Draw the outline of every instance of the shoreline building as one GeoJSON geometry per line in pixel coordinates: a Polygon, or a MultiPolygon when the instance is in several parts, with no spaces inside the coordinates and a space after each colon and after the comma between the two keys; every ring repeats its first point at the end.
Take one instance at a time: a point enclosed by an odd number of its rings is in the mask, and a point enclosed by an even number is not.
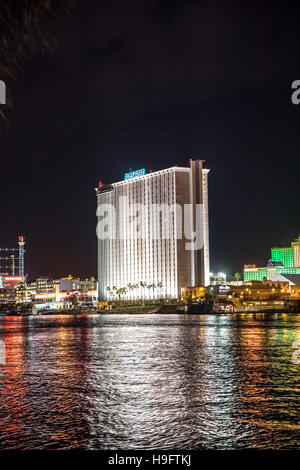
{"type": "Polygon", "coordinates": [[[95,279],[96,278],[86,279],[73,278],[70,274],[68,277],[57,279],[53,279],[48,276],[41,276],[34,280],[29,281],[19,285],[16,289],[16,299],[17,303],[32,303],[37,310],[47,309],[51,310],[69,308],[75,303],[79,306],[96,306],[98,293],[96,287],[97,283],[95,279]]]}
{"type": "Polygon", "coordinates": [[[266,267],[258,267],[255,265],[244,265],[244,281],[249,281],[254,280],[261,281],[265,279],[270,280],[276,275],[295,275],[300,274],[300,236],[292,242],[290,247],[277,247],[271,248],[271,260],[270,258],[266,267]]]}
{"type": "Polygon", "coordinates": [[[208,210],[208,177],[209,169],[204,168],[203,161],[190,159],[188,167],[173,167],[158,171],[146,173],[144,169],[124,174],[124,180],[104,186],[101,181],[96,189],[97,197],[98,272],[99,300],[110,300],[113,289],[121,291],[120,297],[127,300],[140,298],[149,299],[175,299],[180,298],[182,286],[209,285],[209,233],[208,210]],[[99,234],[99,224],[103,224],[107,222],[107,234],[99,234]],[[127,202],[124,206],[120,204],[120,198],[125,198],[127,202]],[[135,226],[131,221],[138,218],[135,226]]]}

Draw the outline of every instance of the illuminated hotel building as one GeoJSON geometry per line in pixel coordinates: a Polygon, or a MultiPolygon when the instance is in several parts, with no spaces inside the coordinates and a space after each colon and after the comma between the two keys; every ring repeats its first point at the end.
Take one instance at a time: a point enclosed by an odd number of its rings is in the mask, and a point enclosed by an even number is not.
{"type": "Polygon", "coordinates": [[[300,274],[300,236],[292,242],[290,247],[276,247],[271,249],[271,258],[266,267],[258,267],[255,265],[244,265],[244,281],[256,280],[261,281],[265,279],[270,280],[276,275],[281,274],[281,275],[290,274],[300,274]]]}
{"type": "MultiPolygon", "coordinates": [[[[115,210],[115,216],[112,221],[111,215],[106,214],[108,223],[113,227],[114,236],[105,238],[98,236],[98,260],[99,300],[111,300],[107,287],[116,289],[127,288],[127,292],[122,295],[121,299],[156,298],[179,298],[183,286],[209,285],[209,237],[208,214],[208,169],[203,168],[203,160],[190,160],[188,167],[174,167],[146,174],[145,170],[140,170],[126,174],[124,180],[108,185],[99,184],[97,190],[97,207],[113,206],[115,210]],[[128,207],[135,204],[143,205],[145,211],[140,219],[140,229],[144,236],[140,237],[133,234],[129,221],[128,207]],[[176,210],[170,212],[168,219],[168,237],[163,235],[164,215],[153,216],[152,209],[153,205],[178,206],[182,208],[181,217],[176,210]],[[197,231],[202,242],[193,249],[188,245],[193,239],[190,234],[197,231]],[[119,205],[120,197],[126,197],[129,205],[124,208],[119,205]],[[153,238],[154,231],[160,235],[153,238]],[[186,231],[184,224],[189,227],[186,231]]],[[[104,216],[98,214],[98,225],[104,216]]]]}

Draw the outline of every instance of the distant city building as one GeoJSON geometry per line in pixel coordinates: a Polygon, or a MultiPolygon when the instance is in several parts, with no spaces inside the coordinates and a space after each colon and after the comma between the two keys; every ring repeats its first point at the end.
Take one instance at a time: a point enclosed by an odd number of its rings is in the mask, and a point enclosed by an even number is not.
{"type": "Polygon", "coordinates": [[[47,276],[42,276],[34,280],[27,282],[26,286],[26,290],[27,290],[33,294],[39,293],[43,293],[47,292],[48,293],[55,292],[55,285],[59,283],[59,280],[54,280],[50,278],[47,276]]]}
{"type": "Polygon", "coordinates": [[[80,291],[82,286],[82,281],[79,279],[75,279],[71,277],[69,278],[60,279],[60,291],[69,291],[76,290],[80,291]]]}
{"type": "Polygon", "coordinates": [[[22,285],[25,279],[23,276],[0,276],[0,303],[3,304],[7,304],[12,303],[16,301],[16,291],[19,285],[22,285]]]}
{"type": "MultiPolygon", "coordinates": [[[[181,288],[185,286],[209,285],[209,238],[208,215],[208,169],[204,168],[202,160],[190,160],[189,167],[173,167],[160,171],[145,173],[144,169],[126,173],[124,180],[110,185],[99,184],[97,191],[97,201],[98,207],[114,206],[115,212],[114,237],[98,238],[98,264],[99,300],[111,300],[107,288],[128,289],[122,295],[122,299],[152,298],[180,298],[181,288]],[[200,248],[187,250],[187,246],[191,241],[191,236],[187,237],[177,213],[173,211],[168,219],[168,237],[163,236],[164,225],[166,221],[162,214],[157,218],[153,216],[152,209],[154,205],[162,205],[169,207],[179,205],[183,210],[185,205],[190,205],[188,227],[190,236],[198,228],[202,239],[200,248]],[[128,210],[119,207],[119,197],[126,197],[129,207],[139,204],[145,208],[145,214],[141,221],[142,238],[131,236],[128,210]],[[197,210],[200,205],[202,209],[202,223],[199,229],[197,210]],[[139,285],[136,289],[126,288],[132,285],[139,285]],[[152,238],[155,230],[159,236],[152,238]],[[177,236],[182,230],[182,238],[177,236]]],[[[98,212],[98,225],[101,219],[98,212]]]]}
{"type": "Polygon", "coordinates": [[[286,247],[284,248],[272,248],[271,251],[271,258],[273,261],[277,261],[282,262],[283,267],[293,267],[293,251],[292,247],[286,247]]]}
{"type": "Polygon", "coordinates": [[[292,242],[290,247],[276,248],[271,248],[271,258],[266,267],[258,267],[255,265],[244,265],[244,281],[256,280],[261,281],[265,279],[269,280],[278,274],[286,275],[291,274],[300,274],[300,236],[292,242]]]}
{"type": "Polygon", "coordinates": [[[58,284],[60,292],[69,291],[78,291],[85,292],[91,290],[95,290],[97,283],[93,277],[89,279],[83,279],[75,278],[70,275],[68,277],[59,279],[52,279],[47,276],[41,276],[34,280],[30,281],[26,283],[26,290],[32,294],[45,293],[52,293],[56,292],[56,287],[58,284]]]}
{"type": "Polygon", "coordinates": [[[71,276],[67,278],[57,279],[52,279],[46,276],[41,276],[34,280],[27,282],[24,276],[0,276],[0,304],[23,303],[33,304],[38,310],[47,309],[51,310],[69,308],[76,304],[80,306],[96,306],[98,299],[97,281],[93,278],[81,280],[75,279],[71,276]]]}
{"type": "Polygon", "coordinates": [[[279,263],[275,265],[268,263],[266,267],[256,267],[256,265],[245,265],[244,270],[244,281],[256,280],[261,281],[265,279],[270,280],[276,274],[300,274],[300,267],[288,268],[279,263]]]}
{"type": "Polygon", "coordinates": [[[2,288],[4,289],[0,289],[0,305],[5,305],[15,303],[16,299],[16,293],[15,289],[8,289],[2,288]]]}
{"type": "Polygon", "coordinates": [[[34,294],[31,301],[34,305],[38,311],[43,310],[54,310],[67,309],[73,306],[92,306],[96,307],[98,302],[98,294],[97,290],[89,291],[84,293],[78,290],[64,291],[60,291],[59,283],[56,286],[56,291],[53,293],[49,292],[45,293],[34,294]]]}

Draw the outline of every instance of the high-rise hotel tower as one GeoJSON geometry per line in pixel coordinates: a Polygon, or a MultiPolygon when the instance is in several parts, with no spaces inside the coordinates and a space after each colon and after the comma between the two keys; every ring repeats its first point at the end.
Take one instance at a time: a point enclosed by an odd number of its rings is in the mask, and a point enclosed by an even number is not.
{"type": "Polygon", "coordinates": [[[125,288],[122,295],[123,299],[146,298],[176,298],[180,296],[181,288],[185,286],[209,285],[209,235],[208,212],[208,169],[204,168],[202,160],[190,160],[188,167],[173,167],[158,171],[146,173],[144,169],[125,174],[125,180],[104,186],[100,181],[97,191],[97,215],[99,300],[111,299],[110,291],[125,288]]]}

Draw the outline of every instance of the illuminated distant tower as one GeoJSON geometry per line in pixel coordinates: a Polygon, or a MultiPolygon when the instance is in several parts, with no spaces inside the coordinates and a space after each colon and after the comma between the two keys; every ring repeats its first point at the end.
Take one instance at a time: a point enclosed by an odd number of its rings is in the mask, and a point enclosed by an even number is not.
{"type": "Polygon", "coordinates": [[[25,250],[24,249],[25,241],[25,237],[24,236],[20,236],[18,237],[19,251],[19,276],[24,276],[24,254],[25,250]]]}

